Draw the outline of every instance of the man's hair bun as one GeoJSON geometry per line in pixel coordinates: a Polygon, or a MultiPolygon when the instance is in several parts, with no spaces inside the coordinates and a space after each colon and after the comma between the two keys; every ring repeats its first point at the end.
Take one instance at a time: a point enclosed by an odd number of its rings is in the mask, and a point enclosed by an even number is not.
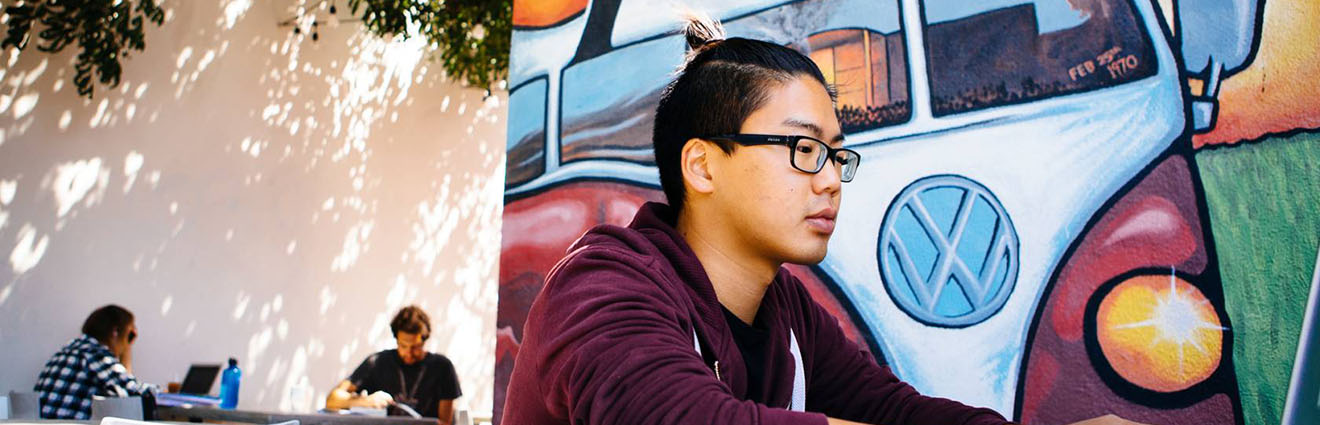
{"type": "Polygon", "coordinates": [[[685,25],[683,31],[688,47],[694,51],[698,50],[707,45],[716,42],[724,40],[726,36],[724,29],[721,24],[704,13],[693,11],[686,11],[684,14],[685,25]]]}

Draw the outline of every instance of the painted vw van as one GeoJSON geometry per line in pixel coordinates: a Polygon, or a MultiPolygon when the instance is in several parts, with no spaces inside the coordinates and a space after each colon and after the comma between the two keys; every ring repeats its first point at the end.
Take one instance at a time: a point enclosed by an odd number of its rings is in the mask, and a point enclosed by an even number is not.
{"type": "MultiPolygon", "coordinates": [[[[838,91],[837,109],[849,147],[862,153],[862,165],[845,193],[828,257],[819,265],[791,267],[850,334],[921,392],[992,408],[1018,421],[1054,423],[1112,413],[1143,422],[1172,417],[1209,423],[1242,422],[1231,352],[1232,336],[1190,141],[1191,134],[1213,127],[1218,83],[1249,63],[1255,48],[1259,2],[1161,4],[1130,0],[838,0],[774,1],[724,0],[690,6],[721,20],[730,36],[765,39],[794,47],[811,57],[838,91]],[[1207,14],[1237,26],[1207,25],[1207,14]],[[1205,82],[1194,94],[1188,76],[1205,82]]],[[[673,6],[664,2],[563,0],[516,8],[512,58],[504,239],[502,250],[497,381],[506,382],[526,311],[549,269],[576,237],[596,223],[625,224],[642,201],[663,199],[651,155],[652,116],[658,97],[683,59],[684,45],[673,6]]]]}

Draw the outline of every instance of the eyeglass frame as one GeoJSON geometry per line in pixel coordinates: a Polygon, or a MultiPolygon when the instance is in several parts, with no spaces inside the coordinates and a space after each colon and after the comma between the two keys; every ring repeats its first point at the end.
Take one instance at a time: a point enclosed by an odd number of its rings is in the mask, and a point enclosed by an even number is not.
{"type": "MultiPolygon", "coordinates": [[[[794,169],[810,174],[816,174],[823,170],[826,164],[832,162],[837,162],[836,157],[837,152],[849,152],[857,158],[856,168],[860,167],[862,156],[854,150],[845,148],[834,148],[822,140],[803,135],[783,135],[749,134],[736,133],[702,137],[702,139],[731,142],[746,146],[771,145],[789,146],[790,164],[794,169]],[[818,143],[826,149],[826,160],[818,163],[816,170],[812,171],[799,167],[794,160],[796,155],[796,146],[803,139],[807,139],[818,143]]],[[[850,182],[855,178],[856,170],[844,180],[843,164],[840,164],[839,174],[841,182],[850,182]]]]}

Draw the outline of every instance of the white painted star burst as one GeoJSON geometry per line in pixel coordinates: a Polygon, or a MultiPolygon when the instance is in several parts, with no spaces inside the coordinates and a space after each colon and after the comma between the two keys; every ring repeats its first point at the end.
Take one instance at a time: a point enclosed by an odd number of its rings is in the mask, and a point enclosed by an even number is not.
{"type": "Polygon", "coordinates": [[[1178,371],[1179,375],[1185,375],[1184,362],[1184,349],[1189,345],[1204,355],[1210,354],[1202,344],[1197,332],[1202,329],[1225,330],[1229,329],[1214,322],[1205,320],[1201,313],[1205,309],[1214,310],[1207,299],[1193,296],[1192,290],[1180,291],[1177,286],[1175,270],[1171,268],[1168,293],[1157,294],[1156,304],[1148,318],[1137,322],[1115,325],[1113,329],[1127,329],[1147,327],[1154,327],[1157,333],[1150,343],[1152,349],[1160,342],[1167,341],[1177,345],[1178,371]]]}

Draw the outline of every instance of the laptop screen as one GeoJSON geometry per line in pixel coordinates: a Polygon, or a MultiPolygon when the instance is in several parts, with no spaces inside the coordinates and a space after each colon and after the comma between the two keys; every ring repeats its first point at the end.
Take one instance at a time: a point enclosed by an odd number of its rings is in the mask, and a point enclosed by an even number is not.
{"type": "Polygon", "coordinates": [[[199,365],[195,364],[190,367],[184,380],[181,385],[180,393],[195,395],[209,395],[215,380],[220,370],[220,365],[199,365]]]}

